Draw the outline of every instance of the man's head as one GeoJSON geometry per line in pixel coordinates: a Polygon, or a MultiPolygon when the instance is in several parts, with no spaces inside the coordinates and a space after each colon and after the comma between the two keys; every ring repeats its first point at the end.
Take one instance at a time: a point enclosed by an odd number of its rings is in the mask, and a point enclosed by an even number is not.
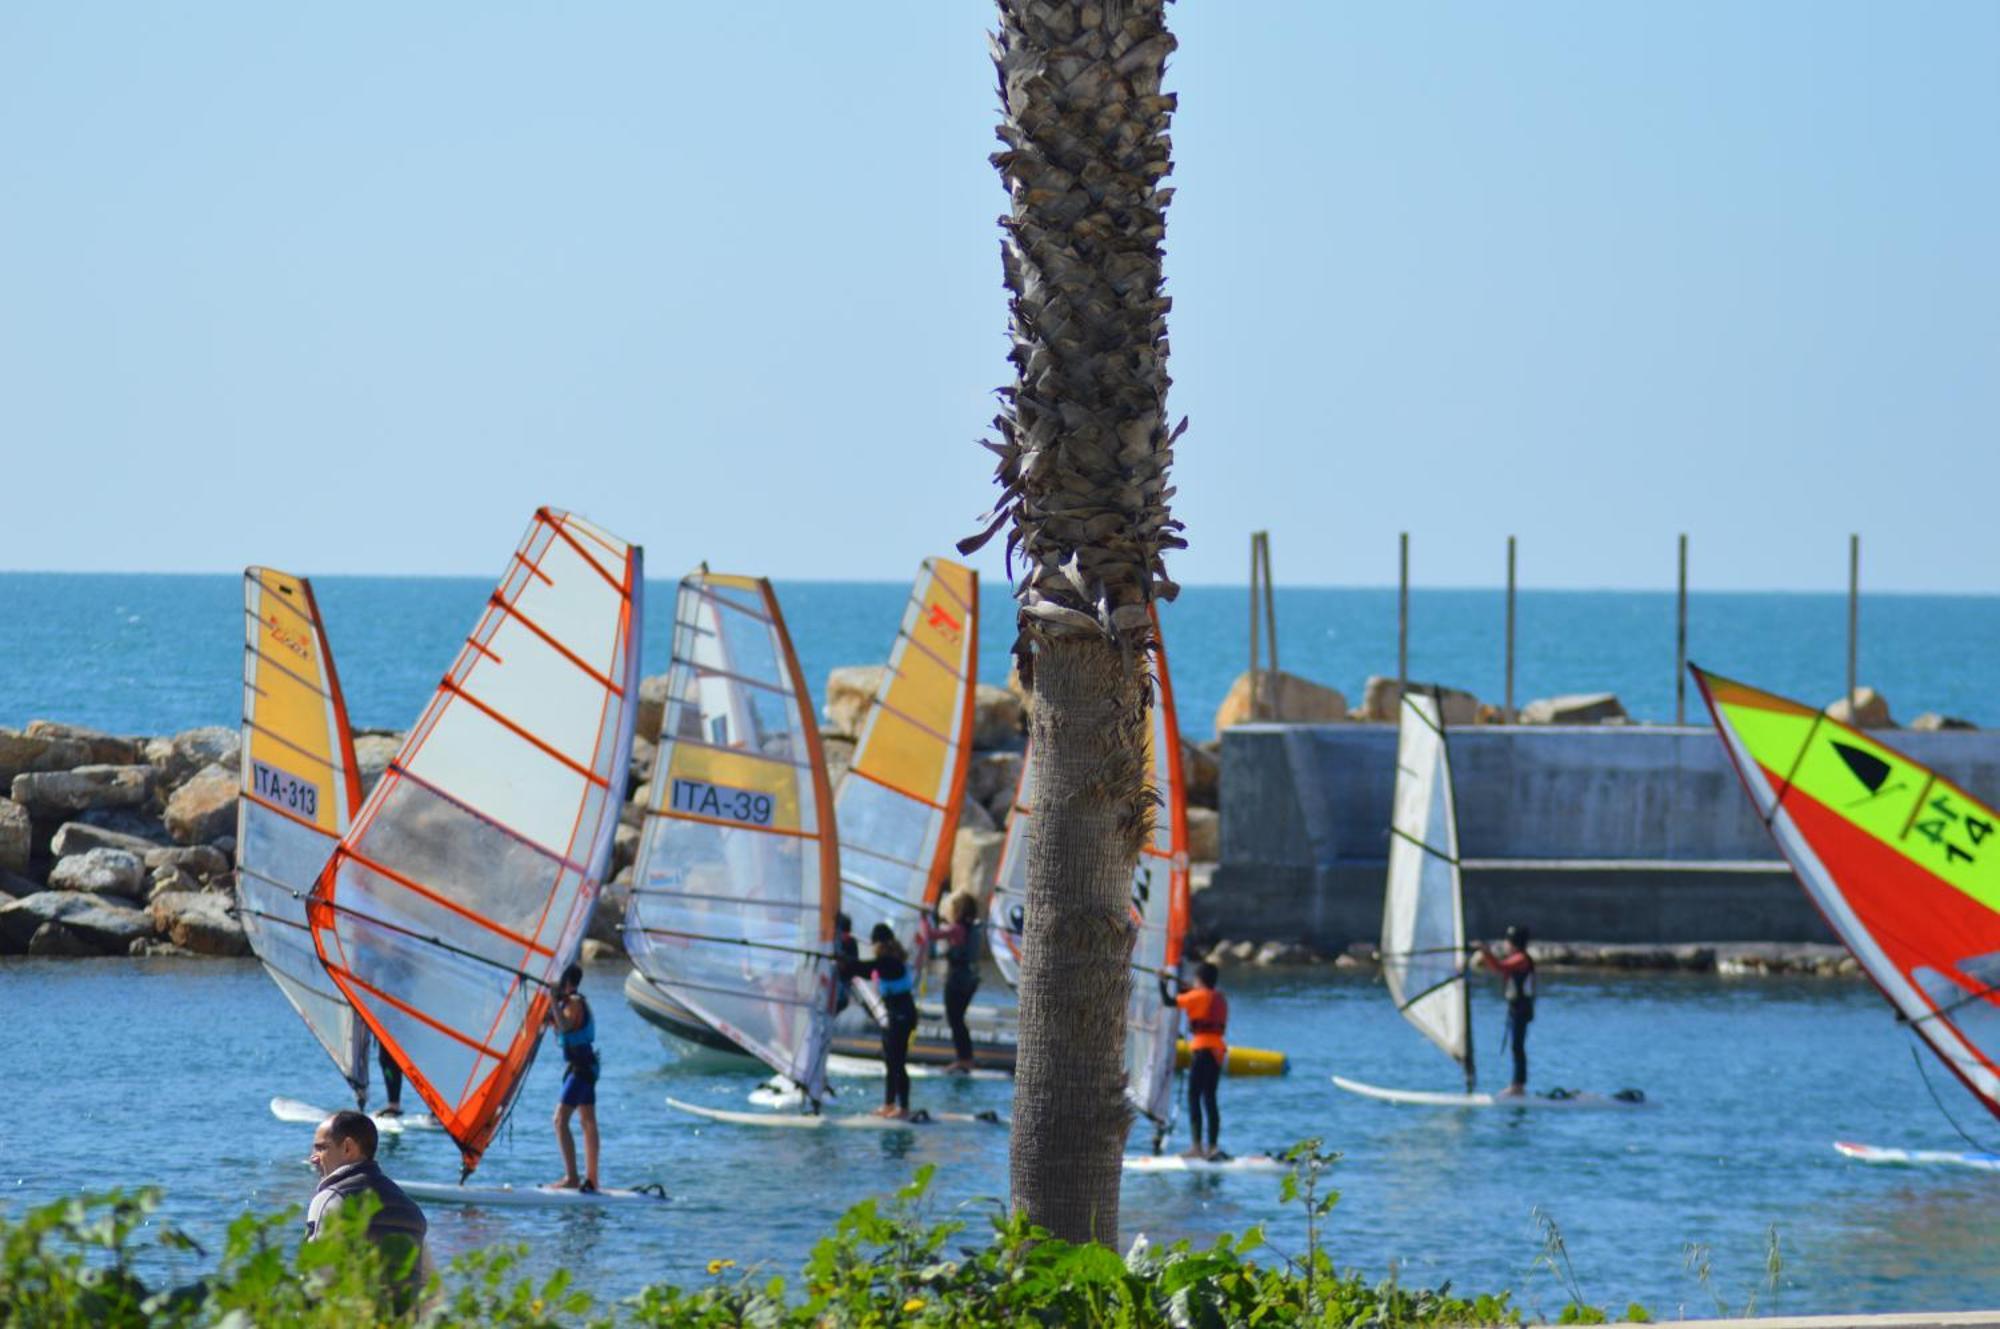
{"type": "Polygon", "coordinates": [[[836,915],[836,934],[843,937],[851,934],[853,930],[853,925],[850,917],[845,912],[841,912],[836,915]]]}
{"type": "Polygon", "coordinates": [[[376,1125],[365,1113],[345,1109],[331,1115],[316,1128],[309,1161],[322,1178],[341,1166],[374,1159],[379,1141],[376,1125]]]}
{"type": "Polygon", "coordinates": [[[1529,930],[1522,924],[1513,924],[1506,929],[1505,939],[1515,951],[1525,952],[1529,943],[1529,930]]]}
{"type": "Polygon", "coordinates": [[[1204,961],[1197,966],[1195,975],[1199,986],[1212,989],[1218,986],[1220,973],[1219,968],[1213,963],[1204,961]]]}
{"type": "Polygon", "coordinates": [[[580,964],[573,963],[566,967],[561,976],[560,983],[560,990],[567,992],[575,992],[579,990],[583,977],[583,970],[580,964]]]}

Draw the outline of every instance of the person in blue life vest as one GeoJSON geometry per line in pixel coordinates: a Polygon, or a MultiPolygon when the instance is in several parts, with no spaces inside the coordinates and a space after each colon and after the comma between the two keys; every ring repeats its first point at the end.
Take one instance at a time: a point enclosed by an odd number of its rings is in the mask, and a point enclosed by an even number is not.
{"type": "Polygon", "coordinates": [[[908,1048],[918,1019],[914,996],[914,977],[908,964],[908,954],[886,921],[871,928],[872,957],[866,961],[840,961],[842,979],[873,978],[887,1017],[880,1032],[885,1069],[884,1103],[874,1114],[898,1120],[910,1117],[910,1079],[907,1068],[908,1048]]]}
{"type": "Polygon", "coordinates": [[[1528,1065],[1525,1044],[1528,1028],[1534,1017],[1536,994],[1535,964],[1529,952],[1529,931],[1524,925],[1517,924],[1507,927],[1503,950],[1496,952],[1482,942],[1476,944],[1478,954],[1487,967],[1502,976],[1503,996],[1507,1006],[1507,1032],[1512,1054],[1512,1081],[1498,1096],[1517,1097],[1525,1095],[1528,1076],[1528,1065]]]}
{"type": "Polygon", "coordinates": [[[550,1022],[557,1033],[565,1063],[560,1099],[554,1115],[554,1125],[565,1172],[553,1187],[594,1193],[599,1187],[599,1129],[595,1111],[595,1087],[601,1066],[594,1044],[594,1015],[580,990],[583,974],[581,966],[573,963],[564,970],[550,1004],[550,1022]],[[585,1149],[584,1175],[578,1175],[575,1144],[569,1125],[573,1113],[581,1123],[585,1149]]]}
{"type": "Polygon", "coordinates": [[[936,943],[942,943],[946,968],[944,1008],[954,1045],[954,1060],[947,1069],[952,1074],[968,1074],[976,1068],[974,1047],[966,1017],[968,1009],[979,987],[978,959],[980,944],[980,929],[977,899],[969,893],[963,892],[953,894],[940,911],[944,920],[925,919],[920,926],[915,943],[919,954],[927,953],[936,943]]]}
{"type": "Polygon", "coordinates": [[[430,1276],[431,1268],[425,1246],[427,1219],[419,1207],[382,1171],[375,1158],[379,1139],[375,1122],[364,1112],[345,1110],[332,1114],[317,1126],[308,1160],[320,1179],[308,1205],[305,1223],[307,1240],[317,1239],[333,1212],[371,1192],[381,1202],[378,1211],[369,1219],[366,1234],[382,1251],[385,1265],[401,1298],[413,1298],[430,1276]]]}

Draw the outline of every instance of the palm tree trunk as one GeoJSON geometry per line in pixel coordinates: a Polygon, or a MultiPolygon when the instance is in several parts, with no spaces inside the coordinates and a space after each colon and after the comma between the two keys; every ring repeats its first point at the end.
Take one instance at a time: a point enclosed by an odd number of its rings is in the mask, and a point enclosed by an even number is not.
{"type": "Polygon", "coordinates": [[[1067,1240],[1116,1242],[1123,1149],[1132,1114],[1124,1094],[1123,1054],[1132,947],[1131,890],[1137,856],[1147,829],[1144,660],[1100,638],[1076,637],[1048,642],[1036,655],[1031,750],[1035,768],[1035,818],[1029,844],[1010,1181],[1015,1204],[1036,1224],[1067,1240]]]}

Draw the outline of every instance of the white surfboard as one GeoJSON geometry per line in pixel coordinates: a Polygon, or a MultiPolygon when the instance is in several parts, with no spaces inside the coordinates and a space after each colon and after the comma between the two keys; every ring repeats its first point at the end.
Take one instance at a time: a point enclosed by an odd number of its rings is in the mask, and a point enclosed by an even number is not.
{"type": "Polygon", "coordinates": [[[642,1190],[607,1188],[589,1192],[543,1185],[517,1188],[508,1185],[477,1187],[423,1181],[398,1181],[399,1188],[413,1199],[424,1202],[486,1207],[588,1207],[631,1203],[652,1205],[666,1202],[664,1191],[658,1188],[642,1190]]]}
{"type": "Polygon", "coordinates": [[[1838,1140],[1833,1147],[1844,1156],[1869,1164],[1913,1166],[1948,1166],[1987,1172],[2000,1172],[2000,1154],[1982,1151],[1916,1150],[1877,1146],[1838,1140]]]}
{"type": "Polygon", "coordinates": [[[1250,1155],[1220,1159],[1195,1158],[1177,1154],[1129,1155],[1123,1158],[1123,1170],[1144,1173],[1283,1173],[1289,1167],[1283,1160],[1266,1154],[1250,1155]]]}
{"type": "MultiPolygon", "coordinates": [[[[785,1110],[802,1108],[805,1101],[803,1093],[794,1085],[775,1077],[760,1084],[746,1095],[746,1101],[756,1107],[785,1110]]],[[[884,1063],[861,1058],[851,1058],[834,1054],[828,1056],[827,1071],[832,1076],[879,1079],[887,1075],[884,1063]]],[[[908,1071],[912,1079],[966,1079],[986,1081],[1007,1081],[1013,1078],[1006,1072],[988,1068],[980,1068],[955,1076],[941,1067],[909,1066],[908,1071]]]]}
{"type": "Polygon", "coordinates": [[[695,1116],[721,1123],[795,1129],[913,1130],[947,1126],[1008,1127],[1008,1119],[990,1111],[973,1114],[919,1110],[908,1118],[892,1119],[866,1114],[751,1112],[722,1109],[688,1103],[669,1096],[666,1100],[669,1105],[695,1116]]]}
{"type": "MultiPolygon", "coordinates": [[[[277,1119],[291,1123],[316,1125],[331,1115],[333,1111],[299,1100],[281,1096],[270,1099],[270,1110],[277,1119]]],[[[441,1128],[433,1117],[424,1113],[381,1114],[372,1112],[371,1117],[380,1133],[394,1135],[409,1131],[436,1131],[441,1128]]]]}
{"type": "Polygon", "coordinates": [[[1612,1095],[1576,1091],[1510,1096],[1482,1092],[1458,1093],[1394,1089],[1373,1085],[1336,1075],[1331,1078],[1338,1087],[1361,1096],[1396,1104],[1461,1108],[1552,1109],[1584,1110],[1593,1109],[1631,1109],[1656,1106],[1638,1090],[1622,1090],[1612,1095]]]}

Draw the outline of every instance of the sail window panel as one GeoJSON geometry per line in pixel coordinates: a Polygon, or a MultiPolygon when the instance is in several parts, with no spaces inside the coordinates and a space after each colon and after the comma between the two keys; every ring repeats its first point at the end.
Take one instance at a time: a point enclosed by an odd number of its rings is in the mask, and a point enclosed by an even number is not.
{"type": "MultiPolygon", "coordinates": [[[[848,865],[849,874],[881,883],[881,889],[890,889],[890,874],[881,871],[881,859],[928,865],[935,859],[941,817],[936,810],[850,772],[843,780],[835,801],[836,817],[843,849],[851,848],[877,857],[848,865]]],[[[928,870],[902,875],[902,888],[895,890],[913,914],[924,908],[931,883],[928,870]]]]}
{"type": "Polygon", "coordinates": [[[551,853],[566,852],[588,779],[460,699],[449,697],[429,734],[402,758],[410,773],[551,853]]]}
{"type": "Polygon", "coordinates": [[[486,645],[499,662],[480,656],[461,686],[472,698],[580,766],[590,768],[600,731],[605,728],[610,697],[603,684],[517,621],[504,617],[486,645]]]}
{"type": "Polygon", "coordinates": [[[692,634],[692,642],[683,642],[676,652],[699,668],[722,671],[739,679],[757,680],[765,685],[749,690],[780,695],[786,691],[787,669],[769,623],[762,616],[764,606],[751,590],[731,590],[699,594],[700,631],[692,634]]]}
{"type": "MultiPolygon", "coordinates": [[[[490,916],[475,910],[469,919],[465,911],[434,899],[376,871],[358,859],[342,855],[336,874],[339,908],[333,925],[344,939],[362,919],[388,924],[388,929],[366,929],[368,943],[393,947],[398,958],[391,971],[404,964],[472,964],[477,975],[500,983],[522,968],[527,948],[477,921],[490,916]],[[453,951],[435,943],[446,938],[453,951]]],[[[432,885],[424,888],[442,896],[432,885]]],[[[362,978],[375,981],[356,968],[362,978]]],[[[351,955],[345,963],[355,966],[351,955]]],[[[402,988],[388,989],[401,995],[402,988]]]]}
{"type": "Polygon", "coordinates": [[[820,890],[818,847],[811,839],[670,818],[654,823],[652,840],[635,883],[647,892],[641,910],[644,926],[713,937],[751,936],[792,945],[818,941],[820,890]]]}
{"type": "Polygon", "coordinates": [[[865,934],[879,920],[901,931],[914,923],[915,911],[907,902],[920,898],[929,876],[928,871],[902,862],[882,857],[852,843],[843,844],[841,866],[845,908],[857,922],[857,930],[865,934]]]}
{"type": "MultiPolygon", "coordinates": [[[[501,929],[531,938],[537,932],[554,890],[577,877],[575,872],[511,834],[411,780],[396,778],[354,846],[361,855],[501,929]]],[[[518,966],[519,946],[506,959],[509,969],[518,966]]]]}
{"type": "Polygon", "coordinates": [[[304,921],[304,901],[338,841],[331,835],[299,823],[245,799],[239,819],[239,865],[245,872],[263,876],[291,893],[285,906],[273,911],[304,921]]]}
{"type": "Polygon", "coordinates": [[[677,711],[665,732],[673,736],[691,738],[710,746],[743,750],[795,761],[802,750],[800,715],[789,694],[739,682],[733,671],[723,664],[695,667],[682,666],[683,676],[671,691],[677,711]]]}
{"type": "Polygon", "coordinates": [[[319,991],[309,987],[285,973],[272,970],[270,974],[281,993],[300,1016],[310,1032],[348,1076],[366,1076],[365,1066],[358,1064],[359,1023],[351,1007],[338,994],[319,991]]]}
{"type": "Polygon", "coordinates": [[[945,730],[925,728],[898,713],[877,704],[871,711],[867,730],[858,749],[854,769],[915,798],[941,804],[948,796],[956,766],[955,749],[939,737],[945,730]]]}
{"type": "MultiPolygon", "coordinates": [[[[604,676],[617,680],[623,671],[623,642],[606,627],[619,622],[625,611],[622,593],[613,583],[622,579],[625,570],[621,563],[597,556],[596,563],[613,579],[609,581],[566,540],[555,535],[535,561],[539,572],[549,580],[529,576],[512,604],[516,610],[604,676]]],[[[507,660],[505,651],[495,651],[507,660]]]]}
{"type": "Polygon", "coordinates": [[[371,1013],[390,1041],[400,1048],[411,1063],[423,1067],[428,1080],[439,1087],[447,1099],[448,1107],[439,1117],[449,1117],[464,1103],[461,1086],[473,1082],[480,1064],[492,1062],[469,1047],[386,1002],[370,1002],[371,1013]]]}
{"type": "MultiPolygon", "coordinates": [[[[331,959],[366,988],[356,997],[376,1015],[397,1007],[422,1012],[429,1020],[459,1035],[451,1043],[487,1043],[503,1015],[521,1010],[520,979],[504,955],[493,956],[491,962],[429,944],[420,930],[412,937],[408,919],[378,908],[367,914],[344,913],[334,927],[340,947],[331,959]]],[[[420,1055],[415,1060],[431,1083],[450,1093],[458,1081],[420,1055]]],[[[343,865],[343,879],[354,868],[360,876],[371,875],[351,862],[343,865]]],[[[477,953],[474,946],[461,949],[477,953]]]]}

